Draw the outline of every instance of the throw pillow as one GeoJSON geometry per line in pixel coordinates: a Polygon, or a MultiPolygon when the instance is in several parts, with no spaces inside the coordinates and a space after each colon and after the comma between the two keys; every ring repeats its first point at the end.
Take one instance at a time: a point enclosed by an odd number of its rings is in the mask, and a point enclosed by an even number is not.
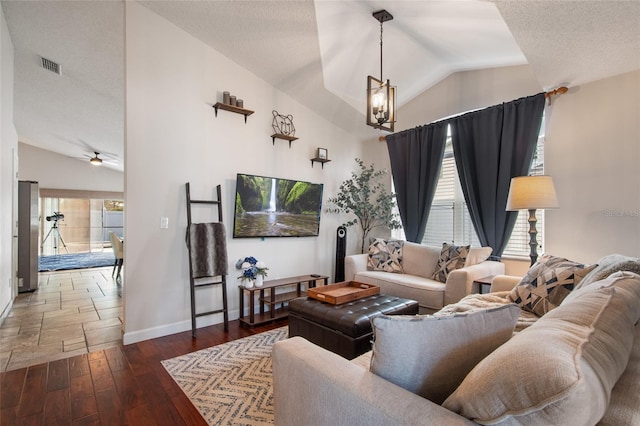
{"type": "Polygon", "coordinates": [[[398,240],[387,240],[376,238],[374,242],[370,245],[368,259],[367,270],[381,271],[395,273],[403,273],[402,264],[402,254],[404,241],[398,240]]]}
{"type": "Polygon", "coordinates": [[[446,282],[449,274],[454,270],[464,267],[470,249],[470,245],[464,246],[458,246],[444,242],[442,247],[440,256],[437,267],[431,278],[444,283],[446,282]]]}
{"type": "Polygon", "coordinates": [[[492,255],[493,249],[487,246],[488,247],[471,247],[467,256],[466,261],[464,265],[466,267],[475,265],[485,261],[492,255]]]}
{"type": "Polygon", "coordinates": [[[383,315],[372,318],[372,323],[374,334],[373,352],[370,369],[375,374],[393,383],[434,402],[440,404],[453,392],[476,364],[511,337],[520,311],[516,305],[509,304],[501,307],[465,314],[457,314],[443,317],[425,316],[391,316],[383,315]]]}
{"type": "Polygon", "coordinates": [[[576,291],[570,300],[541,318],[534,324],[514,337],[478,364],[442,406],[480,424],[503,424],[536,425],[540,424],[583,425],[598,423],[607,409],[613,388],[628,364],[634,340],[635,324],[640,316],[640,277],[632,273],[621,272],[611,276],[600,285],[592,285],[576,291]]]}
{"type": "Polygon", "coordinates": [[[584,277],[584,279],[574,288],[577,289],[592,284],[608,277],[612,274],[619,271],[626,271],[633,272],[640,275],[640,258],[636,258],[617,254],[611,254],[600,258],[597,262],[597,267],[584,277]]]}
{"type": "Polygon", "coordinates": [[[524,310],[534,313],[540,317],[558,306],[580,281],[588,273],[598,265],[589,266],[562,258],[545,254],[532,266],[523,278],[510,293],[510,299],[524,310]]]}

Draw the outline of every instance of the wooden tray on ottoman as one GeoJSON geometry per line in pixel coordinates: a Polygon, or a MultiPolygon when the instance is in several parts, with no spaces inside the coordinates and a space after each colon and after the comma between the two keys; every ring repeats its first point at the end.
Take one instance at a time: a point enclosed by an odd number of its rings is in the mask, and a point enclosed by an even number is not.
{"type": "Polygon", "coordinates": [[[381,293],[379,286],[353,281],[342,282],[308,289],[307,296],[317,300],[331,304],[337,305],[381,293]]]}

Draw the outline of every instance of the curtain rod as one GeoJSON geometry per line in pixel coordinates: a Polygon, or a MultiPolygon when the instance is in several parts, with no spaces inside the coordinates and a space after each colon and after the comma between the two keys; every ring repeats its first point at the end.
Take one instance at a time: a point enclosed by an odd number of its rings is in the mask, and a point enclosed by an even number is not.
{"type": "Polygon", "coordinates": [[[549,91],[548,90],[545,94],[545,100],[546,98],[549,106],[551,103],[551,97],[555,95],[560,95],[565,93],[569,90],[566,86],[561,86],[556,89],[549,91]]]}
{"type": "MultiPolygon", "coordinates": [[[[551,97],[555,95],[560,95],[566,93],[569,89],[565,86],[561,86],[556,89],[549,91],[545,92],[545,99],[547,99],[549,106],[551,102],[551,97]]],[[[387,136],[379,136],[378,141],[381,142],[385,142],[387,136]]]]}

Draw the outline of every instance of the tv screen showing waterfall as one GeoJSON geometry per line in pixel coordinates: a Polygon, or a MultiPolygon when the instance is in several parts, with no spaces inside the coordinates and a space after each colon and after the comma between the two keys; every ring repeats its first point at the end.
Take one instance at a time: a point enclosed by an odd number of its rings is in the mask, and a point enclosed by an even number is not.
{"type": "Polygon", "coordinates": [[[293,237],[318,236],[322,202],[323,185],[301,181],[243,174],[237,174],[233,238],[269,237],[293,237]]]}

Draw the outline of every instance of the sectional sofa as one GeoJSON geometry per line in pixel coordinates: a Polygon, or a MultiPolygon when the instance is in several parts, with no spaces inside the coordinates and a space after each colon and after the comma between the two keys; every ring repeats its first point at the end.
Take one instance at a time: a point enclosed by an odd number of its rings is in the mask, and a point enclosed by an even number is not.
{"type": "MultiPolygon", "coordinates": [[[[528,317],[523,322],[532,324],[515,334],[477,363],[442,403],[422,397],[372,372],[371,352],[350,362],[297,336],[277,343],[273,350],[275,425],[305,424],[310,425],[405,425],[428,424],[464,425],[481,424],[507,424],[640,425],[640,275],[625,270],[609,274],[599,266],[591,274],[591,282],[571,292],[560,305],[535,321],[528,317]]],[[[483,298],[497,304],[504,298],[505,308],[516,307],[506,295],[517,280],[498,276],[490,294],[466,296],[460,303],[447,308],[456,317],[470,316],[476,314],[464,311],[476,301],[483,298]]],[[[420,353],[412,360],[406,357],[405,348],[399,348],[400,371],[413,363],[428,363],[429,355],[420,353]]],[[[454,356],[450,362],[444,361],[441,367],[453,374],[454,356]]],[[[431,316],[432,328],[441,326],[437,317],[431,316]]],[[[436,347],[443,342],[431,341],[427,347],[436,347]]],[[[453,332],[443,339],[456,339],[453,332]]],[[[413,326],[418,319],[406,322],[413,326]]],[[[633,261],[637,270],[640,260],[633,261]]],[[[489,324],[482,321],[481,329],[489,324]]]]}

